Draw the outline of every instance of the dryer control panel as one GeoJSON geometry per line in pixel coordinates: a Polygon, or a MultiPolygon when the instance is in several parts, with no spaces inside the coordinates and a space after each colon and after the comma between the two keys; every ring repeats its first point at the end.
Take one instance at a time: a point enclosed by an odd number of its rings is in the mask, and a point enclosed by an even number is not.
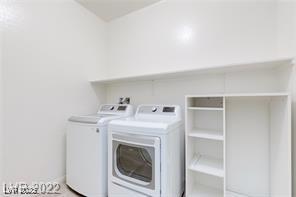
{"type": "Polygon", "coordinates": [[[179,106],[171,105],[140,105],[137,110],[137,114],[143,114],[160,115],[168,115],[172,116],[173,115],[177,115],[179,108],[179,106]]]}
{"type": "Polygon", "coordinates": [[[140,106],[138,109],[137,113],[142,113],[155,114],[170,113],[174,113],[175,111],[175,107],[173,106],[161,106],[157,105],[153,106],[152,105],[150,106],[140,106]]]}
{"type": "Polygon", "coordinates": [[[135,117],[138,118],[161,120],[166,119],[181,119],[181,113],[180,106],[176,105],[142,105],[138,106],[135,117]]]}

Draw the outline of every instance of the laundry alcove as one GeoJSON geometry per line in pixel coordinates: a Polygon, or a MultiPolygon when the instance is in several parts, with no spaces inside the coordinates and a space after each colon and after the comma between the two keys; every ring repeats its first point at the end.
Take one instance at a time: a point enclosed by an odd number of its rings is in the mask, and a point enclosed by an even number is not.
{"type": "Polygon", "coordinates": [[[161,73],[148,75],[94,80],[91,82],[102,102],[111,103],[117,102],[118,97],[126,96],[131,97],[131,102],[136,106],[140,104],[176,104],[181,106],[184,113],[184,121],[186,125],[186,139],[186,196],[198,196],[202,195],[211,196],[276,196],[280,195],[291,196],[291,173],[291,100],[290,96],[292,84],[293,68],[293,58],[284,58],[254,62],[220,66],[168,73],[161,73]]]}

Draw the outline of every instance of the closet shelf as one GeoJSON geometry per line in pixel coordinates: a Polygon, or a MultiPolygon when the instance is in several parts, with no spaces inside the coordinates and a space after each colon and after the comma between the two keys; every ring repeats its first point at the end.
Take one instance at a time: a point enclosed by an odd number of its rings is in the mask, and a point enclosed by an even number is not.
{"type": "Polygon", "coordinates": [[[188,107],[189,110],[198,110],[213,111],[222,111],[225,109],[223,108],[209,107],[188,107]]]}
{"type": "Polygon", "coordinates": [[[185,196],[194,197],[202,197],[206,196],[211,197],[222,197],[223,195],[223,190],[207,186],[196,183],[198,184],[194,184],[194,186],[193,190],[189,192],[190,193],[185,196]]]}
{"type": "Polygon", "coordinates": [[[210,157],[203,155],[196,154],[191,161],[188,168],[193,171],[199,172],[215,176],[220,177],[224,177],[223,162],[223,160],[210,157]]]}
{"type": "Polygon", "coordinates": [[[143,74],[126,76],[112,77],[103,78],[101,77],[97,79],[91,79],[90,82],[93,83],[105,84],[118,83],[136,81],[144,81],[151,80],[168,79],[177,78],[191,76],[199,74],[222,73],[248,70],[247,71],[254,69],[269,68],[281,67],[284,65],[291,65],[293,61],[294,57],[282,57],[280,58],[276,58],[260,60],[256,60],[248,62],[241,62],[233,63],[222,65],[205,65],[201,68],[188,69],[180,70],[176,70],[167,72],[143,74]]]}
{"type": "Polygon", "coordinates": [[[207,129],[193,129],[189,132],[188,136],[192,137],[205,139],[216,140],[222,141],[224,140],[223,133],[222,131],[207,129]]]}

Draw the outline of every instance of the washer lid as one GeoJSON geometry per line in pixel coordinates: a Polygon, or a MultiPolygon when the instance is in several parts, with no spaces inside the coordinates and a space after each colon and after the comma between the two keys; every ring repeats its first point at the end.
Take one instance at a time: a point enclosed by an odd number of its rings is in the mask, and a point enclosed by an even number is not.
{"type": "Polygon", "coordinates": [[[86,115],[78,116],[72,116],[67,120],[70,122],[82,123],[87,124],[103,124],[103,125],[107,124],[110,120],[117,119],[123,117],[127,117],[132,115],[133,113],[133,109],[132,105],[122,104],[103,104],[105,105],[101,105],[99,110],[97,114],[86,115]]]}
{"type": "Polygon", "coordinates": [[[121,116],[112,114],[91,114],[93,115],[77,116],[73,116],[68,119],[68,121],[73,122],[79,123],[92,124],[105,124],[111,120],[118,118],[122,117],[121,116]]]}

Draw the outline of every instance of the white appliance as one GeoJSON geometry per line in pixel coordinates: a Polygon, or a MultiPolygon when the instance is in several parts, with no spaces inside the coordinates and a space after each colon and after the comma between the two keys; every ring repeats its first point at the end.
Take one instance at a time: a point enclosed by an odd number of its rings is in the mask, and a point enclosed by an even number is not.
{"type": "Polygon", "coordinates": [[[108,158],[108,197],[145,197],[149,196],[156,197],[180,197],[184,189],[184,130],[181,121],[181,112],[179,106],[171,105],[142,105],[137,108],[136,113],[134,117],[111,121],[109,125],[108,150],[109,151],[108,158]]]}
{"type": "Polygon", "coordinates": [[[107,162],[108,149],[107,142],[108,137],[107,132],[107,125],[110,120],[116,119],[133,115],[133,109],[131,105],[117,104],[111,105],[102,105],[101,106],[97,114],[82,116],[73,116],[69,118],[69,122],[67,130],[67,141],[66,182],[68,186],[80,194],[91,197],[103,197],[107,196],[107,162]]]}

